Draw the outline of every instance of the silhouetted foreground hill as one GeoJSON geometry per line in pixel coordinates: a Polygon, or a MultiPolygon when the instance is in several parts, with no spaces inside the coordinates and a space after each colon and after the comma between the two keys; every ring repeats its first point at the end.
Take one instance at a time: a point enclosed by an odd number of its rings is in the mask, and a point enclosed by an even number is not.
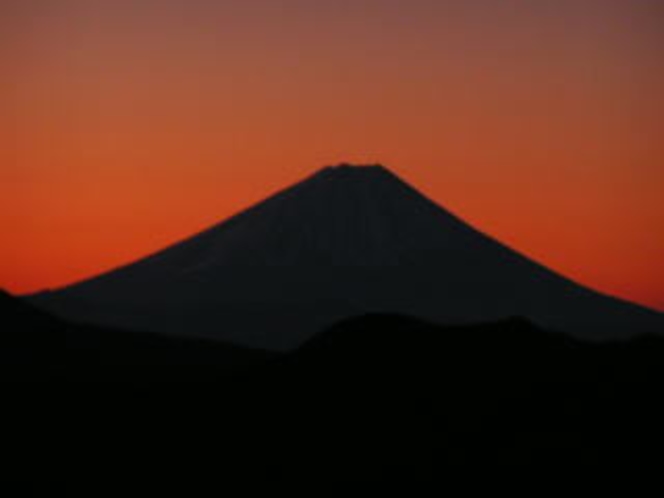
{"type": "Polygon", "coordinates": [[[460,468],[474,472],[509,465],[559,469],[596,464],[616,466],[661,464],[663,410],[660,406],[664,375],[664,340],[645,336],[625,343],[587,344],[539,329],[520,319],[467,327],[442,327],[400,316],[365,316],[341,322],[291,354],[273,355],[206,342],[104,330],[67,324],[36,311],[7,296],[0,297],[2,322],[14,321],[13,327],[2,327],[3,380],[30,379],[30,383],[4,382],[7,432],[5,451],[11,458],[3,471],[38,479],[62,480],[81,495],[154,494],[167,490],[190,494],[210,487],[218,493],[232,482],[248,486],[311,486],[319,490],[344,483],[403,484],[449,482],[460,468]]]}
{"type": "Polygon", "coordinates": [[[189,339],[145,333],[121,331],[99,327],[69,323],[57,318],[5,293],[0,293],[0,313],[4,330],[0,338],[0,365],[8,378],[21,381],[42,381],[55,378],[69,381],[134,379],[136,375],[143,380],[149,377],[163,381],[173,374],[178,380],[195,374],[199,377],[209,371],[226,370],[252,366],[270,357],[272,353],[201,339],[189,339]]]}

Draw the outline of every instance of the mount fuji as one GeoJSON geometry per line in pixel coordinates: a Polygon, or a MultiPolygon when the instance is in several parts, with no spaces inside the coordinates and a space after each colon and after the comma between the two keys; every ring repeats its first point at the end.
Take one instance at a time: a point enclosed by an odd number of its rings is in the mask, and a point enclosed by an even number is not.
{"type": "Polygon", "coordinates": [[[664,314],[596,292],[552,271],[473,228],[414,189],[381,165],[355,166],[344,164],[324,169],[215,226],[139,261],[71,286],[30,296],[30,302],[70,320],[128,329],[213,338],[241,345],[277,350],[292,350],[339,319],[370,313],[393,313],[409,315],[444,324],[460,324],[495,320],[521,315],[545,328],[564,332],[582,339],[603,340],[664,331],[664,314]]]}

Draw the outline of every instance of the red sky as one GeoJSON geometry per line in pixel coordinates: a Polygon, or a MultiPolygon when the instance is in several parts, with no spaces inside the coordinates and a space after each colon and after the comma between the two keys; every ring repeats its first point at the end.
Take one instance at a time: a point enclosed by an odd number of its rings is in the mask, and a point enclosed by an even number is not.
{"type": "Polygon", "coordinates": [[[0,152],[2,195],[0,199],[0,285],[17,293],[66,284],[132,260],[216,222],[317,169],[333,162],[380,162],[471,223],[552,268],[594,288],[664,310],[664,66],[664,9],[660,0],[485,0],[449,2],[437,0],[270,1],[142,0],[4,0],[0,6],[0,152]]]}

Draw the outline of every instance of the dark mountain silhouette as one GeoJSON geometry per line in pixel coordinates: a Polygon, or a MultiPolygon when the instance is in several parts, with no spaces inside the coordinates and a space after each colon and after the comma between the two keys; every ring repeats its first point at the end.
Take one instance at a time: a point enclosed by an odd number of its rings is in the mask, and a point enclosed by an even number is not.
{"type": "Polygon", "coordinates": [[[0,365],[5,375],[5,380],[22,381],[41,381],[55,376],[73,380],[77,377],[103,379],[108,367],[112,367],[112,378],[116,380],[120,377],[132,378],[136,373],[144,378],[148,376],[163,379],[167,374],[181,380],[194,374],[201,376],[210,370],[229,369],[253,366],[272,356],[269,352],[202,339],[187,339],[153,333],[125,332],[101,327],[77,324],[64,321],[0,290],[0,315],[2,331],[0,338],[0,365]]]}
{"type": "Polygon", "coordinates": [[[208,337],[261,348],[292,349],[337,320],[361,314],[381,312],[406,314],[442,323],[457,324],[496,320],[515,315],[525,316],[540,325],[573,333],[580,337],[602,339],[664,330],[662,314],[587,289],[554,273],[475,230],[413,189],[382,166],[342,166],[328,168],[206,231],[140,261],[76,285],[33,297],[33,302],[64,317],[107,326],[208,337]]]}
{"type": "Polygon", "coordinates": [[[569,468],[588,465],[657,468],[662,464],[661,394],[664,376],[664,338],[644,335],[624,342],[585,342],[540,328],[519,317],[491,323],[446,327],[399,315],[367,315],[339,322],[290,353],[268,355],[207,341],[86,327],[51,317],[6,295],[0,296],[0,319],[3,325],[2,350],[22,351],[23,362],[2,360],[3,373],[39,371],[27,389],[24,383],[7,383],[20,375],[2,375],[5,434],[2,450],[11,457],[3,472],[64,479],[83,496],[173,492],[177,494],[226,489],[231,483],[291,490],[294,485],[321,490],[350,483],[385,485],[427,483],[449,486],[462,469],[477,477],[486,470],[513,465],[540,468],[563,480],[569,468]],[[71,342],[46,340],[54,334],[71,342]]]}

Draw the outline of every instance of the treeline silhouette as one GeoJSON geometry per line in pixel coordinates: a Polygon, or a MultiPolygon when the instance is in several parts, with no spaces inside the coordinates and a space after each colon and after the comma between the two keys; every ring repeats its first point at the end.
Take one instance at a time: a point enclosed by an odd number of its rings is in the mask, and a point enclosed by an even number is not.
{"type": "Polygon", "coordinates": [[[233,482],[247,485],[312,485],[426,483],[452,479],[457,469],[482,469],[508,466],[552,468],[599,465],[661,464],[664,372],[664,339],[648,335],[624,342],[586,343],[543,330],[520,318],[487,324],[446,327],[402,316],[370,315],[342,321],[290,354],[276,354],[206,341],[104,329],[67,323],[2,294],[0,308],[5,325],[0,348],[8,440],[4,444],[11,457],[5,472],[65,481],[74,488],[109,494],[139,480],[146,490],[194,488],[233,482]]]}

